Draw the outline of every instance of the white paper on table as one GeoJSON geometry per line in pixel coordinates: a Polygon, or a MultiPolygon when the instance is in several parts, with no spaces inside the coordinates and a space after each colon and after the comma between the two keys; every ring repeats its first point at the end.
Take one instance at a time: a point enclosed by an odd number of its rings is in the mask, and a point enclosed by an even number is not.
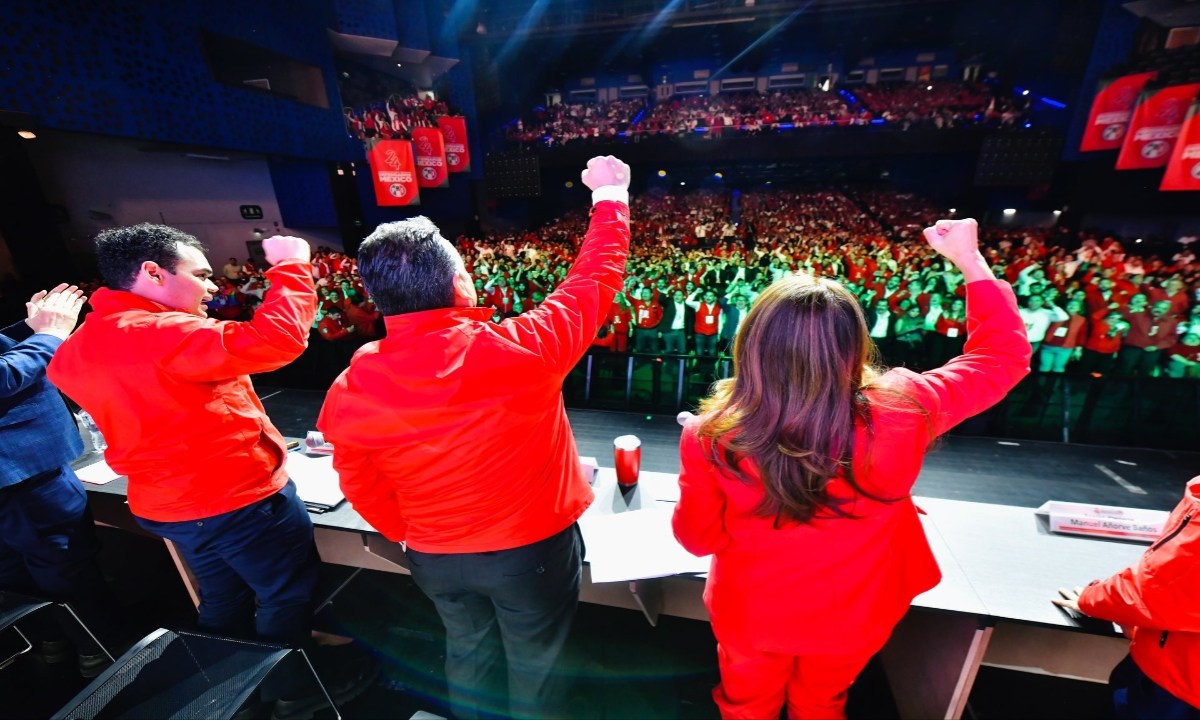
{"type": "Polygon", "coordinates": [[[104,459],[100,460],[81,469],[75,471],[76,476],[83,482],[100,485],[109,483],[121,476],[106,463],[104,459]]]}
{"type": "Polygon", "coordinates": [[[333,458],[329,455],[313,458],[297,452],[287,453],[286,469],[291,479],[295,482],[299,498],[306,503],[332,508],[345,500],[338,481],[338,476],[332,465],[333,458]]]}
{"type": "Polygon", "coordinates": [[[611,582],[670,576],[676,574],[709,572],[710,556],[699,558],[686,551],[674,537],[671,527],[672,508],[662,509],[654,508],[636,510],[614,514],[584,516],[579,522],[587,550],[586,560],[589,564],[592,582],[611,582]]]}

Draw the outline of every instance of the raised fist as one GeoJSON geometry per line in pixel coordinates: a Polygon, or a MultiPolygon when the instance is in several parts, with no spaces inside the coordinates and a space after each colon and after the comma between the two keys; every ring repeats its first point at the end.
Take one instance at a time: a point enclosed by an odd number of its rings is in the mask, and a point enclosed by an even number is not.
{"type": "Polygon", "coordinates": [[[263,248],[267,262],[273,266],[287,260],[296,259],[309,263],[311,256],[311,249],[307,241],[301,238],[292,236],[282,236],[276,235],[263,240],[263,248]]]}
{"type": "Polygon", "coordinates": [[[597,156],[588,161],[587,169],[583,171],[581,177],[582,181],[589,189],[594,190],[604,186],[615,186],[628,189],[631,175],[629,166],[613,156],[597,156]]]}
{"type": "Polygon", "coordinates": [[[925,239],[935,251],[956,263],[971,257],[978,253],[978,226],[975,220],[971,218],[957,220],[939,220],[934,226],[926,228],[923,232],[925,239]]]}

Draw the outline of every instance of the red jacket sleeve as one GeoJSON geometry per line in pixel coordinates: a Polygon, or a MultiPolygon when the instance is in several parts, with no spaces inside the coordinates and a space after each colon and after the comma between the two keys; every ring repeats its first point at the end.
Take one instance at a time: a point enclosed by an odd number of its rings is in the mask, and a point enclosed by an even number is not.
{"type": "Polygon", "coordinates": [[[725,497],[719,485],[717,471],[709,460],[697,435],[697,423],[693,420],[684,428],[680,444],[681,467],[679,477],[681,494],[672,517],[672,526],[676,538],[685,549],[699,557],[717,553],[729,545],[732,539],[724,527],[725,497]]]}
{"type": "Polygon", "coordinates": [[[565,376],[584,354],[607,317],[615,295],[621,289],[630,236],[628,207],[622,202],[602,201],[595,205],[586,236],[577,258],[565,279],[537,308],[501,325],[518,344],[538,354],[553,371],[565,376]]]}
{"type": "Polygon", "coordinates": [[[1137,563],[1102,581],[1095,582],[1084,589],[1079,598],[1080,609],[1087,615],[1112,621],[1127,627],[1133,626],[1184,632],[1200,632],[1200,604],[1195,601],[1200,592],[1200,516],[1194,517],[1194,501],[1186,498],[1169,518],[1162,537],[1144,553],[1137,563]]]}
{"type": "Polygon", "coordinates": [[[904,391],[911,392],[929,413],[934,436],[940,435],[965,419],[981,412],[1001,400],[1029,371],[1031,349],[1011,286],[999,280],[982,280],[967,284],[967,337],[963,354],[950,360],[940,368],[919,375],[903,369],[894,369],[888,374],[898,373],[912,385],[904,391]]]}
{"type": "Polygon", "coordinates": [[[392,482],[379,476],[369,456],[337,445],[333,457],[333,465],[338,474],[341,489],[356,511],[372,526],[392,542],[404,542],[407,531],[407,524],[402,515],[392,482]]]}
{"type": "Polygon", "coordinates": [[[160,334],[156,340],[166,352],[157,361],[164,370],[179,378],[199,382],[208,382],[277,369],[289,363],[301,354],[307,346],[308,335],[316,310],[316,294],[309,264],[298,260],[282,262],[266,272],[271,284],[263,302],[249,322],[221,321],[176,313],[165,314],[160,334]]]}

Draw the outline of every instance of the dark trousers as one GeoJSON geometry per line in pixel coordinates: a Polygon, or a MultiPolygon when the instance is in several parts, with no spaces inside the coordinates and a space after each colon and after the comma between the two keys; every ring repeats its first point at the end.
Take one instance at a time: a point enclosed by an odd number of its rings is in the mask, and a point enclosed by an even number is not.
{"type": "MultiPolygon", "coordinates": [[[[106,644],[118,640],[112,636],[118,624],[118,606],[103,578],[97,562],[99,545],[84,489],[68,465],[0,489],[0,589],[59,602],[68,602],[86,625],[106,644]]],[[[96,654],[100,649],[70,617],[60,617],[62,630],[82,654],[96,654]]]]}
{"type": "Polygon", "coordinates": [[[513,549],[478,553],[438,554],[407,550],[414,581],[436,606],[447,633],[446,672],[452,714],[461,719],[487,717],[540,718],[564,717],[566,693],[561,680],[553,670],[566,642],[578,601],[582,569],[582,538],[575,524],[548,539],[513,549]]]}
{"type": "Polygon", "coordinates": [[[716,356],[717,350],[718,338],[716,334],[706,335],[696,332],[695,337],[696,350],[698,356],[716,356]]]}
{"type": "Polygon", "coordinates": [[[1156,349],[1148,350],[1144,348],[1129,346],[1122,346],[1117,357],[1117,374],[1130,377],[1137,376],[1148,377],[1158,365],[1162,352],[1156,349]]]}
{"type": "Polygon", "coordinates": [[[663,332],[664,354],[671,355],[683,355],[687,353],[686,340],[686,330],[668,330],[663,332]]]}
{"type": "Polygon", "coordinates": [[[297,495],[295,484],[290,480],[279,492],[243,508],[197,521],[160,522],[137,518],[144,529],[174,543],[198,581],[200,594],[199,627],[214,634],[262,639],[299,646],[310,638],[311,614],[320,563],[313,537],[313,527],[306,508],[297,495]]]}
{"type": "Polygon", "coordinates": [[[1085,348],[1082,353],[1081,359],[1077,367],[1080,374],[1089,375],[1093,373],[1107,374],[1111,372],[1115,363],[1113,354],[1101,353],[1085,348]]]}
{"type": "Polygon", "coordinates": [[[1144,674],[1128,654],[1113,670],[1109,682],[1112,689],[1116,717],[1122,720],[1200,720],[1200,710],[1169,693],[1144,674]]]}
{"type": "Polygon", "coordinates": [[[657,335],[657,330],[653,328],[647,329],[639,328],[634,331],[634,352],[642,353],[655,354],[659,353],[659,343],[657,335]]]}

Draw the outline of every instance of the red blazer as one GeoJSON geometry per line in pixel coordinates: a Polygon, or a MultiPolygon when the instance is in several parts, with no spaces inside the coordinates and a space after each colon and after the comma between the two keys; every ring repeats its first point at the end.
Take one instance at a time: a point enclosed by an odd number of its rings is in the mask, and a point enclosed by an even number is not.
{"type": "MultiPolygon", "coordinates": [[[[915,596],[937,584],[940,574],[910,495],[930,441],[956,424],[996,403],[1028,372],[1031,351],[1011,287],[1006,282],[984,280],[968,285],[968,333],[964,353],[938,369],[920,375],[898,367],[881,376],[872,386],[893,389],[915,400],[926,413],[896,409],[895,395],[869,389],[864,392],[873,402],[873,436],[862,426],[857,428],[853,464],[856,481],[873,494],[899,500],[888,504],[859,497],[850,508],[857,519],[822,516],[809,523],[773,528],[773,520],[753,513],[763,494],[761,484],[744,482],[719,470],[709,461],[708,441],[697,438],[698,420],[686,426],[681,441],[681,497],[672,516],[675,535],[684,547],[696,555],[715,554],[703,597],[718,639],[731,638],[762,651],[789,654],[871,653],[881,647],[915,596]]],[[[850,497],[847,483],[836,478],[828,485],[831,496],[850,497]]]]}
{"type": "Polygon", "coordinates": [[[1199,476],[1188,483],[1184,497],[1169,517],[1162,537],[1149,548],[1136,564],[1103,581],[1085,587],[1079,598],[1080,609],[1087,615],[1115,622],[1131,631],[1131,654],[1138,667],[1157,684],[1194,707],[1200,707],[1200,609],[1196,599],[1200,594],[1200,480],[1199,476]]]}

